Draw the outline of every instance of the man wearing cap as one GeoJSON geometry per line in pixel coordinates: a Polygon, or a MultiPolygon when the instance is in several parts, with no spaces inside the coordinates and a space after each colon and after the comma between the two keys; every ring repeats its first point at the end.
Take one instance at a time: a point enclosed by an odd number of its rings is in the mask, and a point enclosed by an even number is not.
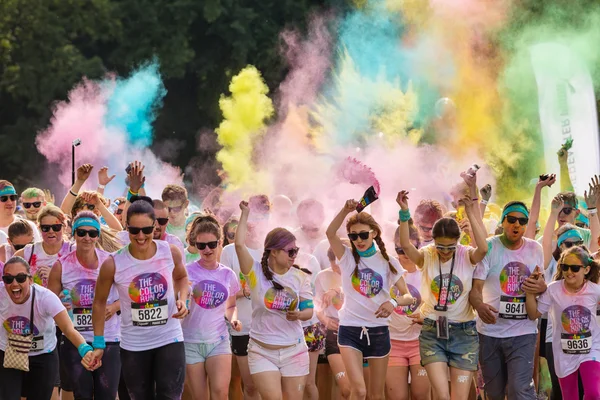
{"type": "MultiPolygon", "coordinates": [[[[17,193],[13,185],[8,181],[4,180],[0,180],[0,229],[4,234],[8,235],[8,226],[18,218],[15,214],[18,197],[17,193]]],[[[31,225],[33,232],[35,242],[41,241],[42,239],[38,228],[36,224],[30,221],[25,220],[31,225]]]]}
{"type": "Polygon", "coordinates": [[[480,345],[480,361],[486,394],[490,400],[502,400],[506,397],[512,400],[535,400],[536,396],[533,381],[534,356],[537,338],[537,321],[528,320],[525,305],[525,292],[522,285],[531,274],[538,276],[543,269],[544,262],[542,247],[536,241],[523,237],[529,220],[529,211],[522,202],[510,202],[504,207],[501,218],[503,234],[488,239],[488,253],[475,269],[470,297],[471,303],[478,313],[477,323],[480,345]]]}

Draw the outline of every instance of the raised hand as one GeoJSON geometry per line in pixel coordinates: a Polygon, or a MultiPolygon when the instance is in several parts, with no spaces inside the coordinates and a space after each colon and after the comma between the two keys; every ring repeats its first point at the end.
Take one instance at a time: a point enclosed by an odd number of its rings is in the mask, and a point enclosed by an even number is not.
{"type": "Polygon", "coordinates": [[[409,208],[408,205],[408,199],[409,201],[408,195],[408,191],[404,190],[401,190],[397,195],[396,201],[399,206],[400,206],[402,210],[406,210],[409,208]]]}
{"type": "Polygon", "coordinates": [[[76,173],[77,179],[78,180],[84,182],[89,178],[94,167],[90,164],[84,164],[80,166],[79,166],[76,173]]]}
{"type": "Polygon", "coordinates": [[[356,201],[352,199],[348,200],[347,200],[344,206],[344,210],[348,213],[349,213],[356,210],[356,206],[357,207],[359,203],[356,201]]]}
{"type": "Polygon", "coordinates": [[[145,166],[139,161],[135,161],[130,164],[130,169],[128,174],[130,190],[134,193],[138,193],[145,181],[145,177],[143,173],[145,166]]]}
{"type": "Polygon", "coordinates": [[[553,199],[551,203],[551,212],[554,213],[559,214],[562,209],[563,209],[564,205],[564,200],[560,195],[556,195],[553,199]]]}
{"type": "Polygon", "coordinates": [[[55,198],[54,196],[49,189],[44,189],[44,193],[45,199],[47,203],[55,204],[55,198]]]}
{"type": "Polygon", "coordinates": [[[249,208],[249,203],[246,201],[241,201],[239,205],[240,209],[242,212],[243,213],[249,213],[250,209],[249,208]]]}
{"type": "Polygon", "coordinates": [[[117,175],[108,176],[108,167],[104,166],[98,172],[98,179],[99,185],[105,186],[106,185],[112,181],[116,176],[117,175]]]}
{"type": "Polygon", "coordinates": [[[537,185],[540,187],[551,187],[556,181],[556,174],[543,174],[545,175],[540,175],[537,185]]]}
{"type": "Polygon", "coordinates": [[[487,184],[480,189],[480,194],[483,200],[487,201],[491,198],[492,192],[492,186],[489,184],[487,184]]]}

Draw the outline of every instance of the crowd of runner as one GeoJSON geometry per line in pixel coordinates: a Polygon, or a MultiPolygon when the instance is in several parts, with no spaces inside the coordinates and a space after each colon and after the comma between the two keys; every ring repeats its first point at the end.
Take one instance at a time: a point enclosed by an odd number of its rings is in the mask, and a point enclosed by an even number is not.
{"type": "Polygon", "coordinates": [[[568,177],[561,177],[561,192],[543,205],[544,188],[557,184],[555,175],[541,175],[527,202],[512,201],[500,206],[490,202],[492,186],[477,187],[476,168],[461,173],[450,205],[430,198],[414,203],[405,188],[397,188],[398,215],[384,215],[375,202],[367,212],[357,212],[358,199],[346,200],[328,225],[322,198],[293,199],[256,194],[241,202],[237,210],[222,208],[191,213],[187,190],[180,185],[166,185],[159,200],[145,196],[144,165],[133,161],[128,169],[127,194],[110,200],[103,193],[112,180],[105,167],[97,171],[97,191],[82,190],[95,168],[88,164],[78,167],[76,181],[59,204],[49,192],[34,188],[16,188],[10,181],[0,180],[0,266],[2,270],[0,301],[0,400],[97,399],[228,399],[230,390],[242,391],[244,400],[318,399],[317,364],[325,356],[342,399],[449,399],[536,400],[540,356],[547,360],[552,382],[551,399],[600,399],[600,297],[598,253],[600,230],[600,178],[594,177],[581,198],[572,191],[568,177]],[[548,210],[545,227],[540,225],[541,210],[548,210]]]}

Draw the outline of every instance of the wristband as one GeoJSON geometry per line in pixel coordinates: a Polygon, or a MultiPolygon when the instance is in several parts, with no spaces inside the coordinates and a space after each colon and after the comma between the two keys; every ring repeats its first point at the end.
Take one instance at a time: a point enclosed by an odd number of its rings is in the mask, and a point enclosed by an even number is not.
{"type": "Polygon", "coordinates": [[[139,192],[132,192],[131,189],[129,189],[127,195],[127,201],[130,201],[131,197],[139,194],[137,193],[139,192]]]}
{"type": "Polygon", "coordinates": [[[78,196],[79,195],[71,190],[69,190],[69,193],[75,197],[76,197],[78,196]]]}
{"type": "Polygon", "coordinates": [[[394,298],[390,298],[388,301],[395,307],[393,308],[397,308],[398,307],[398,303],[394,298]]]}
{"type": "Polygon", "coordinates": [[[479,202],[482,204],[486,205],[488,204],[488,200],[483,199],[479,202]]]}
{"type": "Polygon", "coordinates": [[[301,311],[308,308],[314,308],[313,301],[311,300],[304,300],[300,302],[299,309],[301,311]]]}
{"type": "Polygon", "coordinates": [[[402,208],[399,212],[399,218],[401,222],[407,222],[411,219],[410,210],[402,210],[402,208]]]}
{"type": "Polygon", "coordinates": [[[588,214],[591,215],[596,215],[598,212],[599,211],[595,208],[592,208],[588,209],[588,214]]]}
{"type": "Polygon", "coordinates": [[[83,358],[89,352],[95,350],[90,345],[84,342],[85,343],[80,344],[78,348],[79,355],[83,358]]]}
{"type": "Polygon", "coordinates": [[[106,348],[106,344],[104,336],[94,336],[94,338],[92,344],[93,348],[96,349],[104,349],[106,348]]]}
{"type": "Polygon", "coordinates": [[[105,185],[98,185],[97,188],[100,189],[105,189],[105,185]]]}

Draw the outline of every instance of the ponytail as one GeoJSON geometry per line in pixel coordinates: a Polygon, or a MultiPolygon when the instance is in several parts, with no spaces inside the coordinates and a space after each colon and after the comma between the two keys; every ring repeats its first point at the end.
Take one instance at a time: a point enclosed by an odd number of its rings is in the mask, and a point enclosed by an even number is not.
{"type": "Polygon", "coordinates": [[[390,270],[393,274],[397,274],[398,271],[396,269],[390,261],[389,257],[386,250],[385,245],[383,241],[379,235],[377,235],[374,239],[378,246],[382,256],[388,263],[390,270]]]}
{"type": "Polygon", "coordinates": [[[274,288],[277,290],[282,290],[283,286],[273,280],[273,274],[271,270],[269,269],[268,264],[268,259],[271,253],[271,250],[265,249],[261,260],[261,266],[263,274],[267,280],[268,280],[272,283],[274,288]]]}

